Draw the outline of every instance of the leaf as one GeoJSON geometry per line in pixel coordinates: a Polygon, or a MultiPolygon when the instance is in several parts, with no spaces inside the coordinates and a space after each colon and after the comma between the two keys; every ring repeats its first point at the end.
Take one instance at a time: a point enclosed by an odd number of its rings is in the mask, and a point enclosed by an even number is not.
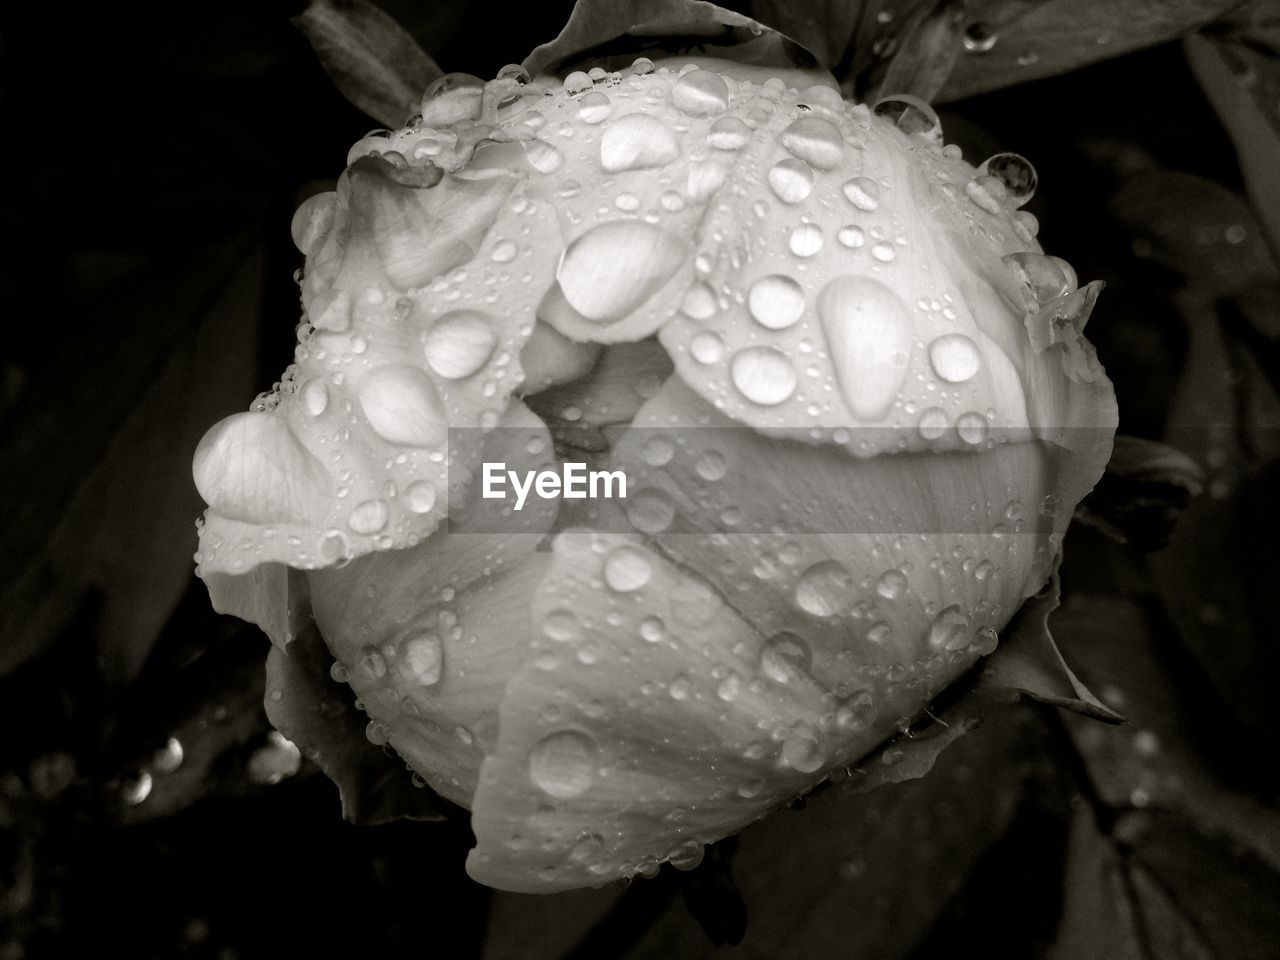
{"type": "Polygon", "coordinates": [[[1073,831],[1066,884],[1067,896],[1053,956],[1054,960],[1089,960],[1102,956],[1139,960],[1158,957],[1162,960],[1263,960],[1274,955],[1275,944],[1280,941],[1280,916],[1274,906],[1280,899],[1280,874],[1247,850],[1177,814],[1154,810],[1126,812],[1109,832],[1101,832],[1086,812],[1078,815],[1073,831]]]}
{"type": "Polygon", "coordinates": [[[565,73],[579,65],[614,65],[610,58],[615,57],[619,67],[642,55],[655,56],[702,50],[709,56],[772,67],[793,85],[807,86],[821,81],[823,73],[814,55],[790,38],[743,15],[706,2],[684,0],[578,0],[565,27],[555,39],[534,49],[524,60],[524,66],[532,75],[565,73]],[[788,71],[796,71],[804,76],[788,76],[788,71]]]}
{"type": "Polygon", "coordinates": [[[1096,488],[1077,508],[1076,519],[1098,528],[1118,542],[1143,550],[1159,549],[1167,544],[1178,520],[1194,498],[1204,491],[1204,471],[1188,456],[1166,444],[1118,434],[1106,472],[1096,488]]]}
{"type": "Polygon", "coordinates": [[[966,22],[966,7],[963,0],[940,0],[913,25],[906,29],[881,78],[866,93],[868,101],[892,94],[910,94],[927,101],[933,100],[945,84],[962,50],[961,38],[966,22]]]}
{"type": "Polygon", "coordinates": [[[292,19],[316,52],[323,67],[345,98],[361,110],[391,128],[398,128],[417,110],[422,96],[428,86],[442,75],[442,71],[403,28],[388,15],[366,0],[312,0],[307,9],[292,19]]]}
{"type": "Polygon", "coordinates": [[[1253,207],[1266,232],[1273,256],[1280,265],[1280,115],[1275,108],[1280,99],[1280,19],[1273,4],[1254,3],[1223,23],[1185,40],[1186,55],[1196,76],[1237,149],[1237,155],[1253,207]]]}
{"type": "Polygon", "coordinates": [[[995,38],[984,43],[970,40],[939,96],[939,101],[950,101],[1023,82],[1057,75],[1105,59],[1176,39],[1240,6],[1240,0],[1138,0],[1123,4],[1108,0],[1047,0],[1037,3],[1010,3],[1005,0],[984,0],[970,5],[967,36],[995,38]]]}
{"type": "Polygon", "coordinates": [[[274,645],[268,655],[265,705],[270,722],[322,769],[339,788],[344,817],[355,824],[374,825],[398,819],[443,820],[447,805],[425,787],[414,787],[404,761],[371,745],[364,735],[362,717],[354,705],[350,689],[331,680],[328,669],[333,660],[313,624],[286,648],[274,645]]]}

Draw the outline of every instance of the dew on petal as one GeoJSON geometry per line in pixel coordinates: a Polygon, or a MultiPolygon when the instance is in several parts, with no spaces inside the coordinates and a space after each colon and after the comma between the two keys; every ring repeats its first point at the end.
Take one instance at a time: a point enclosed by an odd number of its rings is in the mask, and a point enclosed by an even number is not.
{"type": "Polygon", "coordinates": [[[804,571],[797,583],[794,596],[796,606],[815,617],[829,617],[846,613],[851,603],[850,588],[853,580],[847,568],[838,561],[829,559],[815,563],[804,571]]]}
{"type": "Polygon", "coordinates": [[[598,323],[614,323],[627,317],[664,284],[683,262],[687,249],[686,243],[674,234],[640,220],[618,220],[597,225],[572,242],[564,252],[557,274],[560,291],[570,307],[586,320],[598,323]]]}
{"type": "Polygon", "coordinates": [[[842,184],[842,191],[850,203],[858,209],[867,212],[876,210],[879,206],[881,193],[879,184],[867,177],[856,177],[842,184]]]}
{"type": "Polygon", "coordinates": [[[905,380],[912,339],[912,322],[906,307],[894,292],[877,281],[861,277],[841,277],[829,282],[819,295],[817,307],[839,386],[848,408],[860,421],[880,420],[888,411],[905,380]]]}
{"type": "Polygon", "coordinates": [[[425,334],[424,349],[428,366],[440,376],[451,380],[465,378],[474,374],[487,363],[497,342],[497,337],[489,318],[484,314],[470,310],[460,310],[442,316],[425,334]]]}
{"type": "Polygon", "coordinates": [[[581,98],[578,105],[577,116],[583,122],[590,125],[594,125],[602,122],[608,118],[612,110],[612,104],[608,96],[598,91],[592,91],[581,98]]]}
{"type": "Polygon", "coordinates": [[[1033,165],[1024,157],[1015,153],[999,153],[987,159],[979,168],[979,174],[992,176],[1001,182],[1006,189],[1008,198],[1014,207],[1021,207],[1031,200],[1035,193],[1038,185],[1038,175],[1033,165]]]}
{"type": "Polygon", "coordinates": [[[615,549],[606,557],[603,567],[604,580],[611,590],[621,593],[629,593],[640,589],[648,583],[652,575],[652,563],[644,550],[630,546],[623,546],[615,549]]]}
{"type": "Polygon", "coordinates": [[[414,634],[405,638],[401,645],[397,663],[398,670],[410,682],[423,686],[432,686],[439,681],[443,670],[444,658],[444,647],[439,637],[431,634],[414,634]]]}
{"type": "Polygon", "coordinates": [[[798,257],[805,258],[814,256],[821,250],[824,243],[824,237],[821,228],[814,224],[805,223],[795,229],[790,233],[788,243],[790,251],[798,257]]]}
{"type": "Polygon", "coordinates": [[[419,368],[407,365],[387,365],[373,370],[360,382],[357,392],[360,405],[373,430],[383,439],[392,444],[426,447],[437,447],[443,443],[447,435],[447,417],[435,387],[426,373],[419,368]]]}
{"type": "Polygon", "coordinates": [[[812,191],[814,184],[814,174],[812,168],[804,161],[792,158],[785,158],[772,166],[768,173],[768,182],[775,195],[785,203],[794,204],[806,199],[812,191]]]}
{"type": "Polygon", "coordinates": [[[961,383],[970,380],[979,370],[981,363],[980,354],[976,345],[969,337],[962,334],[946,334],[932,340],[928,349],[931,366],[939,378],[950,383],[961,383]]]}
{"type": "Polygon", "coordinates": [[[567,799],[579,796],[590,788],[594,780],[598,751],[594,742],[586,733],[567,730],[548,735],[538,742],[531,751],[529,759],[529,774],[531,782],[546,794],[559,799],[567,799]]]}
{"type": "Polygon", "coordinates": [[[883,97],[872,106],[872,112],[894,124],[902,132],[909,135],[919,135],[929,139],[941,137],[941,123],[936,113],[929,104],[917,97],[905,94],[883,97]]]}
{"type": "Polygon", "coordinates": [[[840,130],[828,120],[815,116],[805,116],[793,122],[782,132],[780,140],[784,148],[809,165],[820,170],[829,170],[838,166],[842,158],[845,144],[840,130]]]}
{"type": "Polygon", "coordinates": [[[761,648],[760,657],[760,669],[769,679],[779,683],[787,683],[807,673],[812,663],[812,652],[808,642],[795,633],[783,631],[769,638],[761,648]]]}
{"type": "Polygon", "coordinates": [[[767,406],[776,405],[785,401],[793,394],[797,386],[797,376],[794,366],[789,358],[778,350],[768,347],[749,347],[735,352],[730,364],[730,374],[733,384],[744,397],[754,403],[767,406]]]}
{"type": "Polygon", "coordinates": [[[671,91],[672,102],[682,112],[691,116],[701,117],[722,113],[729,108],[729,91],[724,79],[718,74],[711,71],[698,69],[683,74],[674,84],[671,91]]]}
{"type": "Polygon", "coordinates": [[[679,144],[672,129],[660,119],[649,114],[639,112],[629,114],[612,121],[602,136],[600,144],[600,159],[602,167],[606,172],[615,173],[631,170],[657,168],[673,162],[680,154],[679,144]]]}
{"type": "Polygon", "coordinates": [[[805,295],[799,284],[793,278],[780,274],[771,274],[759,278],[751,287],[748,294],[748,309],[754,320],[768,329],[777,330],[788,328],[799,320],[805,310],[805,295]]]}
{"type": "Polygon", "coordinates": [[[751,134],[751,130],[744,121],[737,117],[721,117],[713,123],[708,134],[708,145],[717,150],[735,151],[740,150],[748,144],[751,134]]]}

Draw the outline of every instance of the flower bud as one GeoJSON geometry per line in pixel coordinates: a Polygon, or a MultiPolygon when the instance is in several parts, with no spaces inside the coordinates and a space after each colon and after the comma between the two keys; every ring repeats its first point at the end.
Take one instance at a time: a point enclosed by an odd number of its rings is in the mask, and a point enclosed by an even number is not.
{"type": "Polygon", "coordinates": [[[308,262],[302,287],[307,319],[294,363],[262,410],[223,420],[196,451],[195,476],[208,505],[197,559],[218,607],[255,619],[284,643],[297,616],[310,614],[378,733],[436,792],[471,810],[477,844],[467,868],[480,881],[511,890],[552,891],[630,876],[734,832],[867,754],[996,647],[998,633],[1051,574],[1070,513],[1103,472],[1117,419],[1112,389],[1082,331],[1101,285],[1077,289],[1073,271],[1038,247],[1032,218],[1019,210],[1037,183],[1030,163],[1006,153],[977,169],[943,141],[936,113],[910,96],[848,104],[826,83],[798,87],[730,63],[642,62],[632,69],[488,89],[465,77],[426,97],[420,124],[393,133],[353,162],[333,198],[309,204],[294,230],[308,262]],[[533,496],[519,511],[477,493],[487,463],[520,475],[557,470],[572,460],[626,476],[627,496],[584,501],[533,496]],[[282,577],[262,575],[273,564],[308,571],[310,608],[299,614],[282,577]]]}

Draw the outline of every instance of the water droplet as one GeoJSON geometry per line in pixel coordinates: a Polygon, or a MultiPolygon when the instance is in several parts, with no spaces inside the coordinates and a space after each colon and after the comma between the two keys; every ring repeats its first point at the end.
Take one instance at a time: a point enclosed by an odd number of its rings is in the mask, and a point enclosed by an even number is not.
{"type": "Polygon", "coordinates": [[[427,332],[424,341],[424,350],[428,365],[437,375],[451,380],[464,378],[473,375],[487,363],[496,344],[496,335],[486,315],[472,310],[460,310],[442,316],[427,332]]]}
{"type": "Polygon", "coordinates": [[[892,262],[896,257],[896,248],[890,241],[881,241],[874,244],[871,248],[872,256],[877,260],[884,263],[892,262]]]}
{"type": "Polygon", "coordinates": [[[124,780],[121,786],[121,796],[126,805],[135,806],[141,804],[148,798],[152,790],[154,781],[151,773],[145,770],[141,770],[124,780]]]}
{"type": "Polygon", "coordinates": [[[570,610],[563,608],[558,608],[551,611],[542,619],[542,632],[553,641],[564,642],[577,639],[582,633],[581,625],[576,615],[570,610]]]}
{"type": "Polygon", "coordinates": [[[675,519],[675,505],[667,494],[657,489],[643,489],[626,501],[626,511],[628,519],[635,528],[642,533],[655,534],[666,530],[675,519]]]}
{"type": "Polygon", "coordinates": [[[478,120],[482,115],[485,81],[466,73],[450,73],[440,77],[429,86],[423,96],[420,112],[423,126],[437,129],[448,127],[461,120],[478,120]]]}
{"type": "Polygon", "coordinates": [[[742,677],[731,670],[721,681],[717,687],[717,697],[726,702],[733,702],[739,697],[742,687],[742,677]]]}
{"type": "Polygon", "coordinates": [[[630,315],[667,281],[683,262],[687,249],[685,242],[673,234],[640,220],[618,220],[597,225],[572,242],[564,252],[557,273],[559,292],[570,307],[585,320],[596,323],[615,323],[630,315]]]}
{"type": "Polygon", "coordinates": [[[781,754],[784,762],[800,773],[813,773],[821,769],[825,762],[823,750],[814,733],[807,728],[801,727],[783,742],[781,754]]]}
{"type": "Polygon", "coordinates": [[[570,96],[575,96],[589,90],[593,87],[593,81],[587,73],[582,71],[573,71],[564,78],[563,85],[564,92],[570,96]]]}
{"type": "Polygon", "coordinates": [[[924,440],[932,440],[940,438],[949,430],[950,421],[946,411],[938,407],[932,407],[923,411],[917,423],[919,433],[924,440]]]}
{"type": "Polygon", "coordinates": [[[724,342],[717,334],[709,332],[701,332],[690,341],[690,352],[694,359],[703,364],[711,364],[719,362],[724,356],[724,342]]]}
{"type": "Polygon", "coordinates": [[[533,784],[550,796],[561,799],[569,799],[579,796],[589,789],[594,779],[597,756],[597,748],[593,740],[584,733],[568,730],[548,735],[538,742],[531,752],[529,760],[529,775],[533,784]]]}
{"type": "Polygon", "coordinates": [[[652,577],[652,565],[646,553],[638,548],[630,546],[623,546],[615,549],[605,559],[603,569],[605,583],[613,590],[620,593],[629,593],[643,588],[652,577]]]}
{"type": "Polygon", "coordinates": [[[793,158],[786,158],[773,165],[768,172],[768,182],[775,195],[785,203],[797,203],[808,197],[814,187],[814,173],[807,163],[793,158]]]}
{"type": "Polygon", "coordinates": [[[884,97],[872,106],[872,112],[894,124],[902,132],[911,135],[919,135],[932,140],[941,136],[941,125],[937,114],[929,104],[917,97],[903,94],[884,97]]]}
{"type": "Polygon", "coordinates": [[[969,181],[965,188],[967,197],[978,207],[988,213],[997,216],[1003,213],[1008,196],[1008,192],[1003,183],[995,177],[985,175],[981,175],[969,181]]]}
{"type": "Polygon", "coordinates": [[[968,646],[971,640],[970,633],[972,626],[970,618],[958,605],[949,605],[939,612],[930,627],[929,645],[936,650],[957,650],[968,646]]]}
{"type": "Polygon", "coordinates": [[[432,686],[439,681],[443,669],[444,651],[443,644],[439,637],[428,634],[416,634],[405,638],[400,648],[398,660],[398,671],[410,682],[423,686],[432,686]]]}
{"type": "Polygon", "coordinates": [[[672,101],[679,110],[691,116],[708,116],[721,113],[729,108],[729,91],[725,82],[719,74],[706,70],[696,69],[681,76],[672,87],[671,94],[672,101]]]}
{"type": "Polygon", "coordinates": [[[705,855],[705,849],[702,843],[695,840],[689,840],[677,847],[669,854],[668,859],[672,867],[678,870],[687,871],[695,869],[703,862],[705,855]]]}
{"type": "Polygon", "coordinates": [[[615,173],[630,170],[662,167],[674,161],[680,154],[680,147],[674,133],[664,122],[649,114],[639,112],[626,115],[613,121],[605,131],[600,141],[600,157],[602,168],[607,172],[615,173]]]}
{"type": "Polygon", "coordinates": [[[686,292],[681,305],[681,310],[686,316],[696,320],[706,320],[712,317],[717,311],[717,303],[715,293],[705,282],[694,282],[686,292]]]}
{"type": "Polygon", "coordinates": [[[794,597],[796,605],[805,612],[817,617],[830,617],[845,613],[850,605],[851,575],[844,565],[833,559],[826,559],[813,564],[804,571],[797,583],[794,597]]]}
{"type": "Polygon", "coordinates": [[[702,479],[712,482],[722,479],[726,472],[727,468],[725,457],[717,451],[706,451],[695,461],[695,470],[702,479]]]}
{"type": "Polygon", "coordinates": [[[562,168],[565,162],[565,157],[561,150],[552,143],[536,138],[522,143],[526,159],[532,168],[542,174],[552,174],[562,168]]]}
{"type": "Polygon", "coordinates": [[[358,665],[367,678],[374,680],[381,679],[387,673],[387,667],[385,659],[379,650],[372,646],[367,646],[362,649],[358,661],[358,665]]]}
{"type": "Polygon", "coordinates": [[[790,233],[788,242],[789,248],[794,255],[804,258],[813,256],[821,250],[824,242],[823,232],[817,225],[805,222],[790,233]]]}
{"type": "Polygon", "coordinates": [[[978,563],[974,570],[974,575],[975,579],[981,582],[988,580],[993,574],[995,570],[994,564],[989,560],[984,559],[978,563]]]}
{"type": "Polygon", "coordinates": [[[862,247],[865,242],[865,234],[862,228],[856,225],[847,225],[842,227],[838,230],[837,237],[842,246],[851,249],[857,249],[862,247]]]}
{"type": "Polygon", "coordinates": [[[604,850],[605,840],[597,833],[585,833],[573,843],[569,853],[569,858],[572,862],[581,863],[596,859],[604,850]]]}
{"type": "Polygon", "coordinates": [[[978,170],[979,174],[992,176],[1002,182],[1007,191],[1007,196],[1016,208],[1026,204],[1034,195],[1038,185],[1038,175],[1033,165],[1024,157],[1017,153],[998,153],[987,159],[978,170]]]}
{"type": "Polygon", "coordinates": [[[1067,276],[1060,265],[1051,257],[1032,252],[1010,254],[1002,258],[1003,262],[1008,265],[1015,275],[1027,288],[1035,300],[1042,304],[1071,292],[1067,276]]]}
{"type": "Polygon", "coordinates": [[[389,513],[387,505],[384,501],[377,499],[372,499],[361,502],[354,507],[348,517],[348,524],[353,532],[364,535],[371,535],[383,529],[387,524],[389,513]]]}
{"type": "Polygon", "coordinates": [[[406,505],[411,512],[422,514],[429,513],[434,507],[437,496],[436,488],[426,480],[413,482],[404,490],[403,497],[406,505]]]}
{"type": "Polygon", "coordinates": [[[393,364],[376,368],[367,374],[356,389],[360,406],[374,432],[389,443],[408,446],[437,447],[443,443],[447,435],[447,418],[434,384],[425,372],[414,366],[393,364]]]}
{"type": "Polygon", "coordinates": [[[790,632],[781,632],[769,638],[761,648],[760,657],[760,667],[765,676],[778,683],[787,683],[808,673],[812,660],[812,655],[809,645],[802,637],[790,632]]]}
{"type": "Polygon", "coordinates": [[[731,360],[730,371],[732,382],[742,395],[753,403],[770,406],[782,403],[794,393],[797,385],[797,374],[789,358],[778,350],[768,347],[748,347],[736,352],[731,360]]]}
{"type": "Polygon", "coordinates": [[[650,615],[642,619],[639,625],[639,633],[644,640],[651,643],[659,642],[666,637],[666,625],[660,617],[650,615]]]}
{"type": "Polygon", "coordinates": [[[877,281],[859,277],[841,277],[829,282],[818,297],[818,312],[829,348],[837,380],[848,408],[858,420],[871,421],[884,418],[905,380],[912,339],[911,317],[900,298],[890,289],[877,281]]]}
{"type": "Polygon", "coordinates": [[[881,192],[879,184],[867,177],[859,177],[850,180],[843,184],[842,189],[845,196],[852,205],[858,209],[867,212],[876,210],[879,206],[881,192]]]}
{"type": "Polygon", "coordinates": [[[867,729],[875,722],[878,712],[872,692],[868,690],[861,690],[848,697],[836,711],[836,721],[838,726],[845,730],[859,732],[867,729]]]}
{"type": "Polygon", "coordinates": [[[934,371],[939,378],[950,383],[966,382],[974,376],[980,367],[981,359],[977,346],[970,338],[962,334],[946,334],[934,339],[929,346],[929,359],[934,371]]]}
{"type": "Polygon", "coordinates": [[[668,692],[671,698],[678,701],[682,701],[688,699],[692,691],[692,684],[689,678],[683,674],[679,674],[668,684],[668,692]]]}
{"type": "Polygon", "coordinates": [[[310,416],[318,416],[324,413],[327,408],[329,399],[327,385],[319,379],[312,379],[304,383],[300,391],[300,400],[303,407],[310,416]]]}
{"type": "Polygon", "coordinates": [[[736,117],[722,117],[713,123],[708,134],[708,145],[717,150],[737,151],[745,147],[751,137],[751,130],[744,121],[736,117]]]}
{"type": "Polygon", "coordinates": [[[867,639],[873,644],[880,645],[886,642],[892,634],[892,626],[888,623],[884,621],[878,621],[869,628],[867,635],[867,639]]]}
{"type": "Polygon", "coordinates": [[[291,235],[298,250],[306,256],[310,256],[318,250],[332,228],[337,207],[337,192],[329,191],[314,195],[303,202],[295,212],[291,222],[291,235]]]}
{"type": "Polygon", "coordinates": [[[979,54],[989,52],[997,43],[998,35],[990,25],[981,21],[977,21],[968,25],[964,32],[962,41],[965,50],[970,53],[979,54]]]}
{"type": "Polygon", "coordinates": [[[579,102],[577,114],[579,119],[586,124],[592,125],[600,123],[609,117],[612,110],[612,104],[608,96],[598,91],[593,91],[584,95],[579,102]]]}
{"type": "Polygon", "coordinates": [[[496,79],[511,81],[520,85],[528,84],[531,79],[530,74],[521,64],[511,63],[505,65],[497,71],[496,79]]]}
{"type": "Polygon", "coordinates": [[[805,297],[801,286],[793,278],[780,274],[762,276],[751,287],[748,294],[748,307],[752,316],[760,325],[772,330],[778,330],[790,327],[800,319],[805,307],[805,297]]]}
{"type": "Polygon", "coordinates": [[[967,412],[959,416],[956,421],[957,432],[964,442],[973,445],[980,444],[986,437],[989,425],[985,416],[976,412],[967,412]]]}
{"type": "Polygon", "coordinates": [[[998,644],[998,635],[996,630],[989,626],[982,626],[975,633],[971,649],[979,656],[987,656],[996,651],[998,644]]]}
{"type": "Polygon", "coordinates": [[[491,259],[497,263],[508,263],[514,260],[518,254],[519,247],[514,241],[508,240],[502,240],[495,245],[491,253],[491,259]]]}
{"type": "Polygon", "coordinates": [[[901,570],[891,569],[884,572],[877,582],[876,591],[879,596],[889,600],[895,600],[906,592],[909,586],[907,578],[901,570]]]}
{"type": "Polygon", "coordinates": [[[838,128],[828,120],[815,116],[805,116],[793,122],[782,132],[780,140],[784,148],[808,164],[820,170],[831,170],[840,164],[844,149],[844,139],[838,128]]]}

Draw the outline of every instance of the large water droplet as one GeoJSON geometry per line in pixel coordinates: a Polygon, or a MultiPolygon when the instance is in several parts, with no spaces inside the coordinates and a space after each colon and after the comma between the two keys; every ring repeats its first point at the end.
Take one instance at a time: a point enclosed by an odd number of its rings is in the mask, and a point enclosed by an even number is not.
{"type": "Polygon", "coordinates": [[[877,594],[885,599],[894,600],[904,594],[908,588],[909,584],[905,574],[900,570],[894,568],[884,572],[877,582],[876,589],[877,594]]]}
{"type": "Polygon", "coordinates": [[[761,277],[752,286],[748,294],[748,308],[753,318],[764,327],[773,330],[785,329],[798,321],[802,315],[805,307],[805,296],[800,284],[790,277],[778,273],[761,277]]]}
{"type": "Polygon", "coordinates": [[[816,617],[829,617],[844,613],[851,604],[850,589],[852,578],[846,567],[837,561],[830,559],[815,563],[804,571],[797,583],[795,590],[795,603],[802,610],[816,617]]]}
{"type": "Polygon", "coordinates": [[[1026,286],[1035,300],[1042,304],[1071,292],[1068,278],[1060,265],[1051,257],[1033,252],[1024,252],[1004,256],[1003,261],[1026,286]]]}
{"type": "Polygon", "coordinates": [[[797,203],[808,197],[814,187],[814,176],[813,171],[808,164],[798,159],[786,158],[773,165],[768,172],[768,182],[774,193],[785,203],[797,203]]]}
{"type": "Polygon", "coordinates": [[[584,95],[579,102],[577,114],[579,119],[584,123],[592,125],[600,123],[609,117],[612,110],[612,103],[606,94],[596,91],[584,95]]]}
{"type": "Polygon", "coordinates": [[[797,385],[797,375],[791,360],[778,350],[768,347],[748,347],[736,352],[731,360],[730,371],[732,381],[741,394],[753,403],[769,406],[781,403],[793,394],[797,385]]]}
{"type": "Polygon", "coordinates": [[[628,519],[635,528],[642,533],[654,534],[662,532],[671,526],[675,518],[676,508],[670,497],[663,491],[653,488],[641,490],[627,499],[625,508],[628,519]]]}
{"type": "Polygon", "coordinates": [[[857,277],[841,277],[829,282],[818,297],[818,311],[840,388],[848,409],[861,421],[881,420],[888,411],[904,382],[912,341],[912,327],[910,315],[902,301],[892,290],[875,280],[857,277]]]}
{"type": "Polygon", "coordinates": [[[826,763],[823,750],[815,734],[807,728],[801,727],[784,740],[781,753],[783,761],[799,773],[815,773],[826,763]]]}
{"type": "Polygon", "coordinates": [[[956,420],[956,426],[958,434],[963,441],[971,445],[978,445],[985,439],[989,426],[988,420],[983,414],[975,412],[968,412],[960,415],[956,420]]]}
{"type": "Polygon", "coordinates": [[[996,44],[998,40],[998,35],[992,26],[984,22],[975,21],[965,29],[962,41],[965,50],[970,53],[979,54],[989,52],[996,44]]]}
{"type": "Polygon", "coordinates": [[[419,368],[407,365],[387,365],[373,370],[360,382],[357,392],[360,405],[373,430],[386,441],[393,444],[436,448],[446,440],[448,426],[446,415],[435,387],[427,374],[419,368]]]}
{"type": "Polygon", "coordinates": [[[836,721],[838,726],[847,731],[858,732],[865,730],[875,722],[878,711],[872,692],[868,690],[861,690],[848,697],[836,711],[836,721]]]}
{"type": "Polygon", "coordinates": [[[817,116],[807,116],[794,121],[782,132],[780,140],[784,148],[813,167],[822,170],[829,170],[839,166],[844,148],[844,139],[838,128],[829,121],[817,116]]]}
{"type": "Polygon", "coordinates": [[[891,122],[902,132],[911,135],[919,135],[929,139],[941,137],[941,125],[937,114],[929,104],[917,97],[905,94],[887,96],[876,102],[872,107],[873,113],[891,122]]]}
{"type": "Polygon", "coordinates": [[[421,104],[421,117],[424,126],[438,129],[449,126],[461,120],[478,120],[482,113],[485,81],[467,73],[450,73],[440,77],[427,88],[421,104]]]}
{"type": "Polygon", "coordinates": [[[682,263],[687,251],[685,242],[671,233],[639,220],[619,220],[597,225],[572,242],[563,255],[557,273],[559,288],[569,306],[586,320],[598,323],[614,323],[628,316],[664,284],[682,263]]]}
{"type": "Polygon", "coordinates": [[[922,412],[917,424],[918,430],[922,438],[926,440],[933,440],[942,437],[950,427],[950,421],[946,411],[938,407],[931,407],[922,412]]]}
{"type": "Polygon", "coordinates": [[[538,742],[530,753],[529,764],[529,776],[534,785],[552,797],[563,799],[575,798],[588,790],[594,780],[598,749],[590,737],[578,731],[561,731],[547,736],[538,742]]]}
{"type": "Polygon", "coordinates": [[[665,166],[675,160],[680,154],[679,144],[671,127],[650,114],[636,112],[614,120],[605,131],[600,141],[600,161],[605,172],[616,172],[665,166]]]}
{"type": "Polygon", "coordinates": [[[761,648],[760,657],[760,667],[765,676],[778,683],[788,683],[808,673],[812,661],[812,653],[808,643],[797,634],[789,632],[781,632],[769,638],[761,648]]]}
{"type": "Polygon", "coordinates": [[[957,650],[968,646],[971,640],[970,633],[972,625],[969,616],[957,605],[949,605],[937,614],[930,628],[929,644],[936,650],[957,650]]]}
{"type": "Polygon", "coordinates": [[[437,497],[437,490],[430,482],[423,480],[412,483],[404,490],[403,497],[406,505],[411,512],[422,514],[429,513],[434,507],[437,497]]]}
{"type": "Polygon", "coordinates": [[[638,548],[630,546],[623,546],[615,549],[605,559],[603,569],[605,583],[613,590],[620,593],[629,593],[640,589],[648,583],[652,575],[652,564],[646,553],[638,548]]]}
{"type": "Polygon", "coordinates": [[[671,93],[672,101],[679,110],[691,116],[708,116],[721,113],[729,108],[729,91],[725,82],[719,74],[707,70],[697,69],[688,72],[681,76],[672,87],[671,93]]]}
{"type": "Polygon", "coordinates": [[[1015,153],[999,153],[987,159],[978,170],[979,174],[992,176],[1004,184],[1008,198],[1015,207],[1021,207],[1031,200],[1038,186],[1038,175],[1033,165],[1024,157],[1015,153]]]}
{"type": "Polygon", "coordinates": [[[751,134],[751,130],[743,120],[737,117],[723,117],[713,123],[708,134],[708,145],[717,150],[737,151],[742,149],[749,141],[751,134]]]}
{"type": "Polygon", "coordinates": [[[303,202],[298,208],[291,221],[291,235],[298,250],[306,256],[310,256],[319,249],[333,225],[337,206],[337,192],[330,191],[314,195],[303,202]]]}
{"type": "Polygon", "coordinates": [[[843,184],[842,190],[846,198],[858,209],[864,211],[873,211],[879,207],[881,190],[879,184],[867,177],[859,177],[850,180],[843,184]]]}
{"type": "Polygon", "coordinates": [[[355,534],[370,535],[377,533],[385,527],[389,518],[389,510],[385,501],[378,499],[370,499],[357,504],[351,511],[348,517],[348,524],[355,534]]]}
{"type": "Polygon", "coordinates": [[[411,634],[402,641],[397,664],[399,672],[410,682],[423,686],[432,686],[439,681],[443,670],[444,654],[443,644],[439,637],[429,634],[411,634]]]}
{"type": "Polygon", "coordinates": [[[442,316],[427,332],[424,341],[424,350],[428,364],[435,373],[447,379],[461,379],[472,375],[485,365],[492,353],[496,342],[496,335],[486,315],[472,310],[460,310],[442,316]]]}
{"type": "Polygon", "coordinates": [[[312,416],[321,416],[327,408],[329,399],[327,386],[321,379],[313,379],[305,382],[299,392],[301,404],[308,414],[312,416]]]}
{"type": "Polygon", "coordinates": [[[704,331],[694,336],[690,343],[690,353],[697,362],[707,365],[717,363],[723,358],[725,347],[722,338],[715,333],[704,331]]]}
{"type": "Polygon", "coordinates": [[[959,383],[967,381],[973,377],[980,368],[981,360],[977,346],[969,337],[962,334],[946,334],[934,339],[929,346],[929,357],[931,365],[939,378],[950,383],[959,383]]]}
{"type": "Polygon", "coordinates": [[[567,96],[577,96],[592,88],[594,81],[585,71],[573,71],[566,76],[563,81],[563,90],[567,96]]]}
{"type": "Polygon", "coordinates": [[[794,229],[790,234],[788,240],[789,248],[793,254],[799,257],[806,258],[816,255],[822,248],[824,241],[823,233],[820,227],[811,223],[805,223],[794,229]]]}
{"type": "Polygon", "coordinates": [[[522,143],[526,159],[532,168],[542,174],[551,174],[563,167],[565,160],[564,155],[559,148],[547,141],[537,138],[522,143]]]}

